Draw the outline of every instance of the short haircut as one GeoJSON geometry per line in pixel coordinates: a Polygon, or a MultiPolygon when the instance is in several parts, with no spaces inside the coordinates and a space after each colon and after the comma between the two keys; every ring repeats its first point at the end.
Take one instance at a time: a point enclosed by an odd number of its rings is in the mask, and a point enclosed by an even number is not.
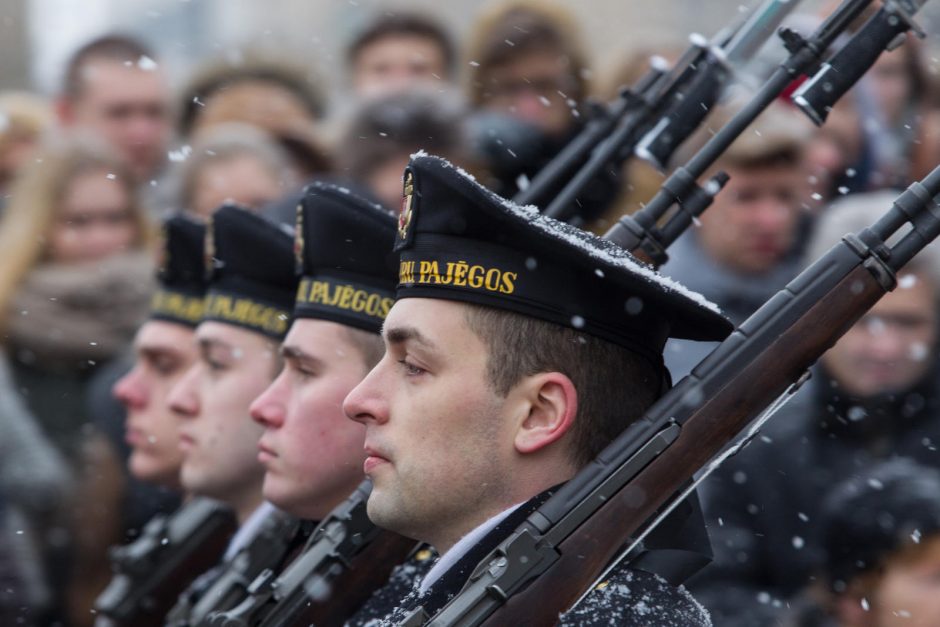
{"type": "Polygon", "coordinates": [[[260,82],[280,87],[295,96],[313,120],[322,119],[326,110],[326,97],[314,71],[306,67],[287,61],[251,53],[236,64],[226,60],[218,60],[205,64],[194,76],[182,92],[178,130],[182,136],[190,136],[205,104],[214,95],[234,85],[247,82],[260,82]]]}
{"type": "Polygon", "coordinates": [[[366,178],[390,159],[422,150],[460,162],[465,160],[465,153],[469,152],[463,127],[464,107],[455,94],[435,92],[417,88],[409,91],[392,94],[363,103],[355,114],[344,134],[337,157],[337,166],[359,180],[366,178]]]}
{"type": "MultiPolygon", "coordinates": [[[[806,249],[806,266],[821,257],[847,234],[854,233],[872,225],[887,212],[900,192],[896,191],[879,191],[845,196],[831,203],[822,213],[817,220],[806,249]]],[[[906,271],[924,275],[933,285],[935,294],[940,298],[940,242],[933,241],[904,266],[906,271]]],[[[908,225],[901,230],[902,235],[910,230],[908,225]]]]}
{"type": "Polygon", "coordinates": [[[589,89],[587,77],[588,63],[574,18],[561,7],[550,3],[527,0],[516,0],[499,4],[481,17],[476,24],[470,37],[467,54],[470,65],[468,100],[475,106],[485,104],[492,86],[489,82],[489,76],[493,69],[503,66],[528,53],[548,51],[564,57],[573,82],[571,87],[564,95],[578,102],[587,96],[589,89]]]}
{"type": "Polygon", "coordinates": [[[234,123],[227,123],[218,125],[204,132],[193,145],[191,155],[184,163],[180,171],[180,188],[179,197],[182,207],[191,211],[201,173],[211,164],[231,161],[245,156],[254,158],[275,178],[281,180],[290,179],[290,155],[269,135],[262,130],[246,124],[234,123]]]}
{"type": "Polygon", "coordinates": [[[127,63],[136,64],[144,57],[153,58],[153,53],[149,48],[136,39],[125,35],[115,34],[109,34],[95,39],[87,43],[72,54],[67,63],[62,89],[62,96],[68,100],[74,101],[81,97],[84,86],[84,75],[87,65],[91,62],[98,60],[105,60],[120,63],[127,63]]]}
{"type": "Polygon", "coordinates": [[[385,351],[385,347],[383,339],[379,334],[347,326],[346,329],[351,343],[358,349],[362,356],[367,370],[371,370],[383,358],[385,351]]]}
{"type": "Polygon", "coordinates": [[[496,393],[503,397],[525,377],[544,372],[561,372],[571,380],[577,392],[578,406],[573,429],[573,440],[570,452],[573,461],[580,468],[590,462],[619,434],[646,411],[659,395],[662,377],[645,358],[630,350],[570,328],[511,312],[467,303],[466,318],[469,328],[481,339],[487,350],[487,379],[496,393]]]}
{"type": "Polygon", "coordinates": [[[455,47],[451,37],[440,23],[425,16],[408,12],[387,12],[377,17],[350,42],[346,52],[346,58],[348,66],[354,66],[362,50],[377,41],[391,37],[419,37],[428,39],[434,42],[440,50],[446,70],[450,73],[454,72],[456,61],[455,47]]]}

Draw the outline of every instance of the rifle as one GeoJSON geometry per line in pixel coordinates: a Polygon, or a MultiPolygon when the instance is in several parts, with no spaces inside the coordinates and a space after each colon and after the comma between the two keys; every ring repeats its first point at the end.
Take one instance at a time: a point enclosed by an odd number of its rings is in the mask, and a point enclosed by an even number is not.
{"type": "Polygon", "coordinates": [[[232,610],[214,613],[201,623],[201,627],[249,627],[259,625],[266,627],[314,624],[321,627],[341,624],[368,599],[372,592],[386,583],[393,567],[402,562],[417,542],[377,527],[367,518],[366,505],[372,487],[370,480],[364,480],[347,499],[326,517],[310,538],[302,553],[279,575],[273,570],[263,571],[249,586],[250,596],[232,610]],[[334,590],[342,590],[341,596],[333,594],[334,590]]]}
{"type": "MultiPolygon", "coordinates": [[[[793,80],[819,65],[820,58],[834,41],[864,10],[871,0],[845,0],[810,37],[805,39],[793,31],[783,29],[780,35],[791,54],[770,77],[751,101],[709,140],[685,166],[677,168],[664,183],[654,198],[639,213],[624,216],[604,235],[638,257],[659,266],[669,259],[665,251],[711,203],[713,198],[729,178],[724,172],[719,172],[701,187],[696,182],[746,128],[793,80]],[[678,208],[661,228],[656,225],[676,203],[678,208]]],[[[898,44],[905,31],[912,28],[921,33],[914,25],[912,16],[927,0],[888,0],[843,47],[790,97],[817,123],[823,123],[825,113],[840,96],[857,81],[885,49],[898,44]]]]}
{"type": "MultiPolygon", "coordinates": [[[[918,252],[940,234],[940,166],[920,182],[913,183],[875,225],[848,236],[787,285],[738,328],[691,372],[547,501],[477,567],[463,590],[431,618],[420,607],[402,624],[442,626],[549,625],[557,623],[559,614],[573,605],[612,561],[617,564],[669,510],[669,506],[687,495],[675,493],[769,406],[776,408],[808,378],[808,368],[884,294],[896,286],[896,273],[918,252]],[[887,243],[908,222],[912,227],[893,246],[887,243]]],[[[755,434],[753,429],[738,447],[755,434]]]]}
{"type": "Polygon", "coordinates": [[[195,498],[170,515],[157,515],[146,524],[139,538],[127,545],[110,549],[110,556],[114,577],[95,602],[93,610],[110,624],[132,626],[162,625],[164,616],[195,574],[201,573],[218,561],[237,526],[234,515],[228,507],[207,498],[195,498]]]}
{"type": "Polygon", "coordinates": [[[166,617],[166,625],[170,627],[182,627],[201,624],[210,613],[230,609],[246,598],[251,582],[261,573],[273,569],[279,569],[306,537],[309,527],[302,521],[275,509],[264,521],[264,526],[252,540],[244,547],[225,565],[224,569],[205,591],[193,602],[184,595],[166,617]]]}
{"type": "MultiPolygon", "coordinates": [[[[727,32],[719,33],[710,43],[697,34],[691,37],[691,45],[669,73],[662,76],[644,92],[634,98],[637,102],[623,124],[614,131],[595,147],[589,159],[544,210],[545,215],[561,220],[570,220],[578,211],[577,196],[606,168],[617,168],[634,153],[662,168],[672,154],[699,125],[717,101],[732,76],[733,64],[748,58],[761,47],[768,36],[798,3],[785,0],[765,0],[746,21],[727,32]]],[[[527,193],[516,195],[514,201],[525,204],[533,201],[527,193]]],[[[581,163],[589,152],[578,154],[576,163],[581,163]]],[[[551,165],[563,158],[562,153],[551,165]]],[[[541,178],[541,172],[532,185],[541,178]]]]}

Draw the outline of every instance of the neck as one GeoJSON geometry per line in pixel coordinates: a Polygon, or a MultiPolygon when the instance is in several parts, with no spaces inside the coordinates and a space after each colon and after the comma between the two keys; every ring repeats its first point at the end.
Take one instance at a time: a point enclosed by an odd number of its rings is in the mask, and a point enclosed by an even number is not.
{"type": "Polygon", "coordinates": [[[254,483],[241,489],[237,492],[220,500],[222,500],[232,507],[239,525],[243,525],[246,521],[263,502],[261,484],[259,481],[256,486],[254,483]]]}
{"type": "Polygon", "coordinates": [[[463,537],[491,518],[510,508],[527,501],[551,488],[567,481],[576,474],[576,469],[565,459],[555,460],[550,464],[528,464],[513,469],[507,476],[513,477],[512,485],[505,486],[487,502],[466,510],[473,512],[472,516],[466,517],[452,525],[442,526],[433,530],[437,533],[430,533],[418,536],[424,538],[442,555],[463,537]]]}

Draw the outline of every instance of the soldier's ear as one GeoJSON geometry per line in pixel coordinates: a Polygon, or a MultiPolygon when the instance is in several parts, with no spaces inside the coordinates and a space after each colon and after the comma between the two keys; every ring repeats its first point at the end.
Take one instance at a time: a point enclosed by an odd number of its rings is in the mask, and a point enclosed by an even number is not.
{"type": "Polygon", "coordinates": [[[521,393],[525,415],[521,417],[514,439],[514,447],[519,453],[530,454],[541,450],[558,440],[570,430],[574,423],[577,407],[577,393],[572,382],[566,375],[556,372],[549,372],[526,377],[517,391],[521,393]]]}

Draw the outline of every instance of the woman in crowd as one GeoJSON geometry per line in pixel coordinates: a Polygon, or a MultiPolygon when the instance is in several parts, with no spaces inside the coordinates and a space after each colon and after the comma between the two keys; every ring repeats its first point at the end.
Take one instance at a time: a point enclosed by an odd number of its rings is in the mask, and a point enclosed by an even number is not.
{"type": "Polygon", "coordinates": [[[56,566],[48,570],[56,607],[62,611],[67,570],[61,566],[65,557],[81,564],[83,554],[100,558],[106,545],[116,539],[107,531],[119,528],[116,513],[96,507],[95,490],[101,488],[99,459],[106,444],[101,438],[90,437],[92,417],[87,415],[84,399],[87,383],[95,370],[125,349],[148,308],[153,266],[147,248],[151,236],[144,213],[136,202],[132,176],[115,156],[87,138],[74,138],[45,147],[14,183],[11,200],[0,223],[0,250],[4,251],[4,262],[0,268],[0,345],[12,376],[1,396],[18,394],[44,434],[64,456],[78,480],[73,502],[61,504],[71,519],[60,518],[48,524],[32,524],[46,564],[56,566]]]}

